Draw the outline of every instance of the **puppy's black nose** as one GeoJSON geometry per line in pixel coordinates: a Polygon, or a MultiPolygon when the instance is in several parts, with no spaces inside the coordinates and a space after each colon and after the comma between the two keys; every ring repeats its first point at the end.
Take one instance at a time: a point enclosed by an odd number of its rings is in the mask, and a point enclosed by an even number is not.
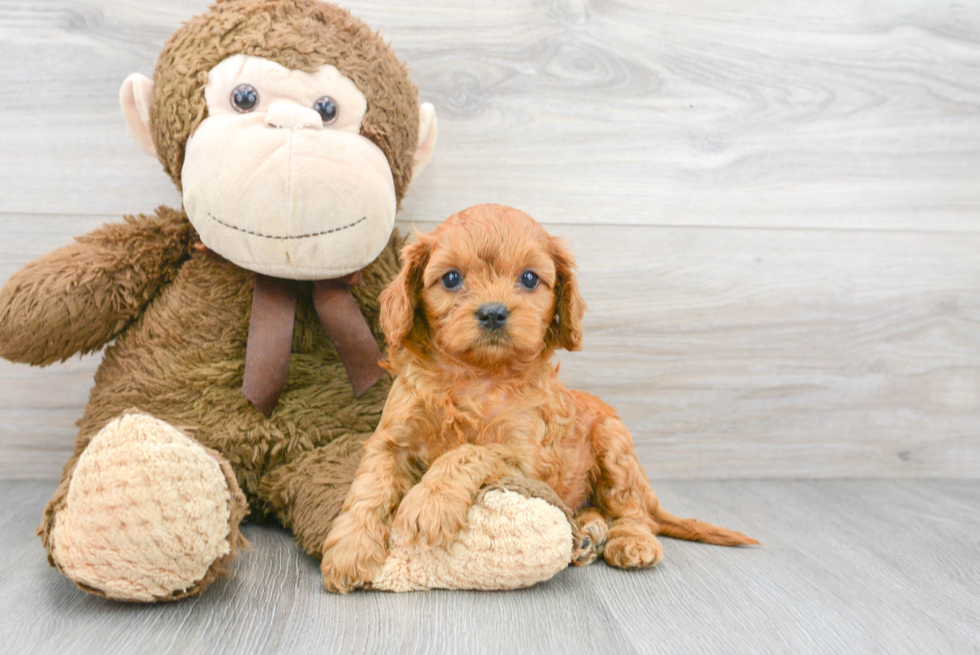
{"type": "Polygon", "coordinates": [[[489,303],[481,306],[477,311],[476,315],[481,326],[486,329],[493,330],[503,327],[509,315],[508,311],[504,305],[497,303],[489,303]]]}

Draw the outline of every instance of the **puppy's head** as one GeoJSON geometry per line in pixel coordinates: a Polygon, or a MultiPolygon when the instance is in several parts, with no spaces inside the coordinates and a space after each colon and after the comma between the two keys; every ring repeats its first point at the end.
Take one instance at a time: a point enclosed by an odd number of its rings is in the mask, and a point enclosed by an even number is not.
{"type": "Polygon", "coordinates": [[[440,351],[473,366],[490,367],[549,354],[554,348],[580,349],[582,336],[581,323],[585,308],[574,273],[575,261],[559,240],[549,236],[535,220],[518,210],[497,205],[478,205],[452,216],[430,234],[417,234],[417,240],[403,249],[403,268],[381,297],[381,325],[391,348],[405,347],[415,352],[430,350],[440,351]]]}

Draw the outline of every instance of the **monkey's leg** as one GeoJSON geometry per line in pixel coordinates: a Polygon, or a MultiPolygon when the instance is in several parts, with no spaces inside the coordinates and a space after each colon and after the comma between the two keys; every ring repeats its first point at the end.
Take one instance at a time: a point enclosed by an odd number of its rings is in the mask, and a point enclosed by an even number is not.
{"type": "Polygon", "coordinates": [[[319,559],[322,555],[323,545],[335,519],[339,514],[360,462],[364,442],[371,434],[367,433],[343,436],[324,446],[308,451],[289,463],[275,469],[262,479],[258,495],[284,526],[292,530],[299,545],[309,554],[319,559]]]}
{"type": "Polygon", "coordinates": [[[481,488],[504,477],[521,474],[520,462],[511,456],[510,449],[498,444],[484,445],[464,444],[436,458],[417,484],[403,498],[393,521],[392,532],[407,545],[440,546],[449,542],[457,531],[465,524],[467,514],[481,488]]]}
{"type": "Polygon", "coordinates": [[[430,588],[470,589],[511,589],[525,587],[550,578],[570,564],[574,539],[580,537],[571,513],[548,484],[520,476],[520,461],[509,447],[464,445],[442,455],[434,461],[419,483],[406,494],[393,522],[390,554],[373,584],[374,588],[396,591],[430,588]]]}
{"type": "Polygon", "coordinates": [[[451,541],[438,547],[406,544],[393,535],[389,545],[389,554],[382,569],[371,583],[373,589],[399,592],[432,588],[498,590],[524,588],[549,579],[568,566],[573,554],[573,544],[582,540],[584,534],[574,525],[572,513],[546,483],[522,477],[509,477],[484,487],[471,502],[462,527],[454,535],[451,541]]]}
{"type": "MultiPolygon", "coordinates": [[[[523,479],[511,479],[483,489],[469,510],[465,528],[452,543],[437,549],[420,549],[389,540],[389,553],[382,569],[371,585],[375,590],[401,591],[430,588],[497,589],[524,587],[549,578],[567,566],[570,556],[569,513],[554,492],[544,483],[523,479]]],[[[359,463],[366,434],[344,437],[307,453],[290,463],[275,470],[262,480],[259,494],[285,526],[293,530],[298,543],[312,556],[319,558],[324,540],[341,508],[359,463]]]]}
{"type": "Polygon", "coordinates": [[[146,414],[128,413],[110,422],[92,438],[64,479],[58,493],[45,510],[45,519],[38,531],[49,553],[49,561],[83,590],[115,600],[142,602],[175,600],[202,592],[223,570],[223,565],[232,559],[238,546],[246,543],[238,528],[248,506],[227,460],[169,424],[146,414]]]}

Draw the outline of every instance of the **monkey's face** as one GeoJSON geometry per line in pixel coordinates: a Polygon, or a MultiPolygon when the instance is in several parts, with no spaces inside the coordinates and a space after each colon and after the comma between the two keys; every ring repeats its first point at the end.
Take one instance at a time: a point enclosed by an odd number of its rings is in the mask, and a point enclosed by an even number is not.
{"type": "Polygon", "coordinates": [[[368,101],[354,83],[329,64],[312,73],[290,70],[268,59],[240,54],[227,58],[209,71],[205,93],[208,115],[188,140],[181,177],[185,211],[206,246],[240,266],[268,275],[298,279],[318,279],[342,276],[364,267],[380,253],[392,232],[397,202],[392,175],[384,152],[359,132],[368,101]]]}
{"type": "Polygon", "coordinates": [[[402,64],[380,35],[336,5],[312,0],[222,0],[185,23],[165,45],[155,68],[153,81],[138,73],[128,76],[119,94],[125,120],[138,144],[158,159],[183,192],[184,208],[206,246],[236,264],[259,273],[294,279],[329,279],[355,272],[373,261],[389,241],[398,202],[433,152],[437,131],[433,106],[418,103],[418,92],[402,64]]]}

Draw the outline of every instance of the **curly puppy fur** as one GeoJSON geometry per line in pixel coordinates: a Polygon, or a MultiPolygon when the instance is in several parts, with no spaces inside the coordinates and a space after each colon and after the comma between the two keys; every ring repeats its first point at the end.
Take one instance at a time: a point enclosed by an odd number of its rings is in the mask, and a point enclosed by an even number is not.
{"type": "Polygon", "coordinates": [[[569,507],[580,509],[579,528],[605,540],[603,555],[607,564],[627,568],[654,566],[663,556],[657,534],[724,545],[758,544],[739,532],[672,515],[662,508],[634,454],[632,438],[611,407],[591,395],[566,389],[557,379],[557,368],[550,360],[555,349],[579,350],[582,338],[581,323],[585,308],[576,283],[574,259],[565,247],[525,213],[497,205],[479,205],[450,217],[431,234],[422,234],[403,250],[403,268],[381,297],[381,324],[389,345],[389,367],[396,377],[376,433],[366,442],[364,455],[340,516],[325,541],[322,568],[326,588],[340,593],[369,584],[385,560],[389,529],[399,541],[434,546],[445,544],[462,527],[469,506],[481,488],[506,476],[520,475],[548,483],[569,507]],[[488,306],[497,314],[488,321],[488,306]]]}

